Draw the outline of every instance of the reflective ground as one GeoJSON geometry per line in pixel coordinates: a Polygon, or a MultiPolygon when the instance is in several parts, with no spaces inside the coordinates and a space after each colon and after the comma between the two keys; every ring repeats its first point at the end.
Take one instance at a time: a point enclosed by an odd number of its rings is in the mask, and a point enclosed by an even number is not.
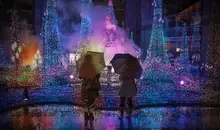
{"type": "MultiPolygon", "coordinates": [[[[101,111],[97,110],[95,113],[94,130],[111,130],[127,128],[140,129],[161,129],[165,128],[182,129],[220,129],[220,107],[158,107],[152,108],[148,107],[143,109],[135,110],[131,119],[125,118],[121,122],[118,117],[119,113],[116,111],[101,111]]],[[[54,130],[80,130],[84,128],[83,115],[83,108],[67,105],[43,105],[41,106],[37,106],[21,108],[4,113],[0,114],[0,129],[5,130],[54,130]]]]}
{"type": "MultiPolygon", "coordinates": [[[[203,90],[202,88],[195,89],[197,87],[187,88],[169,87],[143,86],[137,86],[138,92],[137,97],[134,98],[134,102],[135,106],[152,106],[156,105],[165,106],[169,105],[170,106],[175,106],[179,104],[202,104],[206,106],[220,105],[220,95],[218,91],[203,90]]],[[[29,88],[29,97],[28,104],[35,104],[62,103],[66,103],[79,105],[83,103],[80,97],[80,85],[66,85],[64,86],[40,87],[33,87],[29,88]]],[[[23,98],[23,88],[10,88],[6,91],[0,91],[0,112],[7,110],[12,107],[20,105],[25,105],[23,98]]],[[[100,93],[100,98],[97,103],[97,107],[102,108],[113,109],[118,108],[119,100],[118,92],[119,90],[119,86],[102,86],[100,93]]]]}

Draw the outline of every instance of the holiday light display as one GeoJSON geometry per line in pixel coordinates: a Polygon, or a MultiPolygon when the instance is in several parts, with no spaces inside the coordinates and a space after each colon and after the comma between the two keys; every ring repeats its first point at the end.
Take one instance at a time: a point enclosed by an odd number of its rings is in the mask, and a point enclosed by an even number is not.
{"type": "Polygon", "coordinates": [[[37,50],[35,55],[34,56],[34,60],[32,62],[32,66],[30,66],[34,69],[38,67],[40,67],[40,66],[42,63],[42,58],[39,50],[37,50]]]}
{"type": "Polygon", "coordinates": [[[152,30],[151,35],[150,44],[148,49],[148,53],[151,53],[151,56],[156,58],[160,58],[162,60],[159,62],[164,63],[169,63],[169,61],[167,53],[165,49],[164,35],[163,32],[163,23],[164,21],[162,15],[162,0],[154,0],[154,2],[152,3],[154,7],[153,20],[152,30]]]}
{"type": "MultiPolygon", "coordinates": [[[[213,100],[213,96],[217,95],[218,93],[212,90],[202,90],[197,79],[196,81],[190,72],[192,66],[189,64],[188,49],[188,41],[186,29],[186,25],[184,24],[182,42],[181,47],[176,48],[177,52],[181,52],[181,62],[177,59],[173,67],[167,64],[166,56],[162,58],[162,54],[166,55],[165,49],[162,50],[162,46],[164,47],[163,37],[162,32],[163,32],[162,27],[163,20],[159,19],[160,23],[154,22],[154,25],[151,44],[157,44],[151,46],[148,52],[148,56],[143,65],[145,69],[143,76],[143,80],[137,80],[137,85],[138,95],[135,99],[135,106],[149,105],[173,103],[195,103],[208,102],[210,101],[219,103],[219,100],[213,100]]],[[[59,40],[58,35],[57,27],[55,27],[56,23],[54,19],[54,14],[52,15],[55,5],[45,12],[44,25],[42,35],[43,41],[48,44],[42,44],[43,49],[48,51],[45,55],[44,50],[35,52],[35,57],[32,63],[32,70],[28,67],[18,72],[20,77],[15,78],[14,70],[8,71],[7,78],[8,83],[12,86],[20,86],[41,85],[41,79],[38,74],[38,71],[33,71],[45,60],[43,56],[47,56],[48,64],[42,64],[48,66],[48,72],[51,72],[52,77],[57,77],[62,70],[52,66],[54,65],[53,59],[60,59],[55,57],[63,51],[52,47],[57,45],[59,40]],[[15,81],[20,84],[11,84],[15,81]],[[49,53],[49,50],[54,50],[54,52],[49,53]],[[49,39],[52,35],[54,39],[49,39]],[[51,32],[52,28],[56,31],[51,32]],[[50,22],[53,22],[53,27],[50,22]]],[[[75,82],[70,85],[72,86],[52,87],[46,87],[37,92],[35,88],[29,89],[33,92],[29,101],[31,103],[66,102],[72,104],[82,105],[83,104],[80,97],[81,86],[75,82]]],[[[119,89],[119,84],[118,80],[110,82],[111,87],[106,85],[107,76],[104,71],[100,79],[102,86],[100,94],[101,96],[97,104],[98,108],[118,108],[119,100],[117,93],[119,89]]],[[[80,31],[82,36],[82,39],[80,45],[84,46],[74,49],[74,53],[69,56],[71,62],[75,62],[77,57],[79,57],[79,53],[77,49],[84,50],[81,52],[86,52],[88,49],[86,45],[89,44],[89,37],[91,22],[88,13],[82,13],[82,22],[80,31]]],[[[213,74],[212,66],[218,59],[218,53],[213,53],[218,51],[212,51],[218,46],[219,38],[214,38],[219,36],[218,25],[215,24],[211,26],[210,30],[214,36],[212,36],[212,42],[209,46],[209,58],[212,58],[207,67],[210,71],[210,75],[213,74]]],[[[6,100],[8,104],[13,106],[16,104],[23,104],[20,101],[20,95],[15,94],[6,100]]],[[[111,26],[106,26],[106,30],[114,34],[116,29],[114,25],[116,25],[108,15],[106,18],[106,23],[111,26]]],[[[157,115],[158,111],[150,111],[142,111],[138,114],[133,116],[139,118],[144,115],[157,115]]],[[[17,49],[18,43],[12,45],[12,49],[15,53],[14,59],[21,56],[15,50],[22,53],[22,48],[17,49]]],[[[159,15],[160,10],[156,8],[160,2],[159,0],[155,0],[153,4],[155,7],[155,11],[159,11],[157,15],[159,15]]],[[[68,79],[75,80],[75,75],[72,70],[67,77],[68,79]]],[[[53,113],[60,111],[56,109],[47,108],[43,110],[53,113]]],[[[113,36],[111,35],[104,35],[104,37],[109,39],[110,43],[114,43],[114,38],[108,38],[113,36]]],[[[179,21],[176,24],[176,29],[177,33],[180,32],[179,21]]],[[[82,116],[81,111],[77,111],[77,116],[82,116]]],[[[154,120],[162,119],[160,116],[154,118],[154,120]]],[[[0,109],[3,102],[0,97],[0,109]]],[[[61,110],[68,111],[67,108],[62,107],[61,110]]],[[[82,2],[87,2],[91,3],[91,1],[86,0],[82,0],[82,2]]],[[[133,39],[133,33],[131,33],[130,38],[133,39]]],[[[216,64],[214,71],[218,71],[216,64]]],[[[194,33],[197,34],[196,26],[194,33]]],[[[51,4],[51,0],[47,1],[51,4]]],[[[213,82],[218,81],[214,79],[213,82]]],[[[89,5],[87,3],[85,7],[89,5]]]]}
{"type": "Polygon", "coordinates": [[[182,42],[181,46],[180,50],[181,48],[180,59],[180,63],[183,64],[189,64],[189,47],[188,42],[187,31],[187,27],[186,23],[183,24],[182,37],[182,42]]]}
{"type": "Polygon", "coordinates": [[[106,19],[105,24],[106,28],[105,26],[104,42],[106,47],[110,47],[115,45],[116,35],[116,28],[117,22],[115,18],[113,4],[111,0],[109,0],[108,5],[108,13],[105,19],[106,19]]]}
{"type": "MultiPolygon", "coordinates": [[[[199,52],[200,52],[200,42],[201,38],[200,31],[200,24],[199,23],[193,26],[192,44],[192,48],[191,46],[192,51],[199,52]]],[[[201,18],[200,14],[195,14],[197,15],[193,16],[193,20],[196,21],[200,21],[201,19],[201,18]]]]}
{"type": "Polygon", "coordinates": [[[154,6],[153,23],[151,36],[150,43],[147,53],[147,56],[144,63],[143,62],[143,67],[145,70],[142,75],[142,79],[144,79],[152,85],[155,86],[163,86],[167,83],[164,82],[173,82],[173,78],[170,73],[171,73],[171,67],[169,63],[169,59],[167,53],[165,49],[165,45],[163,32],[163,28],[162,9],[162,0],[153,0],[155,1],[151,4],[154,6]]]}
{"type": "Polygon", "coordinates": [[[89,48],[89,34],[91,31],[91,20],[89,16],[89,13],[91,12],[89,12],[91,4],[92,4],[92,1],[90,0],[82,0],[80,1],[81,3],[82,8],[81,17],[81,29],[80,27],[81,40],[78,42],[80,42],[80,46],[78,48],[78,53],[80,53],[82,55],[86,53],[87,50],[88,52],[89,48]]]}
{"type": "Polygon", "coordinates": [[[43,67],[46,71],[47,69],[48,68],[54,66],[61,65],[62,50],[62,46],[60,40],[58,25],[58,20],[56,10],[56,0],[48,0],[47,3],[46,10],[44,15],[45,15],[43,22],[43,26],[41,35],[42,37],[42,45],[43,63],[43,67]]]}
{"type": "Polygon", "coordinates": [[[59,76],[63,71],[63,70],[61,58],[63,57],[63,53],[62,50],[63,50],[60,38],[58,26],[58,19],[56,9],[56,0],[49,0],[47,1],[46,10],[44,16],[42,30],[41,36],[42,36],[41,52],[42,56],[42,69],[45,71],[42,71],[46,74],[44,76],[45,80],[45,84],[50,83],[56,83],[56,81],[54,81],[58,75],[59,76]]]}
{"type": "Polygon", "coordinates": [[[20,56],[22,52],[23,48],[23,46],[18,45],[17,42],[14,42],[11,46],[11,51],[12,49],[11,55],[12,53],[11,59],[14,64],[15,64],[17,70],[18,68],[19,70],[19,68],[22,64],[21,65],[22,61],[22,58],[20,56]]]}
{"type": "MultiPolygon", "coordinates": [[[[219,8],[215,7],[213,12],[212,13],[211,20],[211,24],[209,30],[209,40],[207,56],[207,63],[206,67],[208,71],[208,79],[207,86],[210,87],[214,87],[212,88],[218,87],[219,89],[220,82],[218,81],[220,81],[219,77],[220,77],[220,58],[220,44],[219,46],[220,40],[220,24],[219,26],[220,20],[220,12],[219,8]]],[[[213,4],[213,8],[215,5],[216,4],[213,4]]]]}
{"type": "Polygon", "coordinates": [[[91,4],[92,4],[91,0],[82,0],[80,1],[81,3],[82,8],[81,17],[81,28],[80,32],[83,36],[87,36],[91,30],[90,29],[91,24],[91,20],[89,16],[89,12],[91,4]]]}

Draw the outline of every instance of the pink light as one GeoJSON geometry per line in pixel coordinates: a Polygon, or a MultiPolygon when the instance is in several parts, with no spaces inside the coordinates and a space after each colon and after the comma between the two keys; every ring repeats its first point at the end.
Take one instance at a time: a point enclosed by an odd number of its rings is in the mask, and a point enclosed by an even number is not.
{"type": "Polygon", "coordinates": [[[113,6],[112,0],[109,0],[108,2],[108,6],[113,6]]]}
{"type": "Polygon", "coordinates": [[[70,79],[73,79],[75,77],[72,75],[70,75],[70,79]]]}
{"type": "Polygon", "coordinates": [[[182,85],[185,83],[182,79],[180,82],[181,86],[182,85]]]}

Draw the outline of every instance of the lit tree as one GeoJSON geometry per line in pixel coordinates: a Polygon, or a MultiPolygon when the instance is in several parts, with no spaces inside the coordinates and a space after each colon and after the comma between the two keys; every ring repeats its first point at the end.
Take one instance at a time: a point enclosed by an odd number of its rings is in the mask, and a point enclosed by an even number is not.
{"type": "Polygon", "coordinates": [[[116,20],[113,6],[112,0],[109,0],[108,3],[108,15],[110,18],[110,20],[113,25],[117,25],[117,20],[116,20]]]}
{"type": "Polygon", "coordinates": [[[39,67],[42,63],[42,59],[40,53],[39,49],[38,51],[37,49],[35,56],[34,57],[34,61],[33,59],[31,67],[34,69],[39,67]]]}
{"type": "Polygon", "coordinates": [[[42,45],[43,63],[43,67],[46,71],[48,68],[61,65],[62,50],[62,46],[60,40],[59,32],[58,27],[58,19],[56,9],[56,0],[47,0],[47,4],[45,13],[44,14],[45,16],[43,22],[43,26],[41,35],[42,37],[42,45]]]}
{"type": "Polygon", "coordinates": [[[89,38],[88,35],[91,31],[91,19],[89,17],[89,13],[90,7],[92,3],[92,1],[90,0],[81,0],[82,9],[83,9],[81,13],[81,26],[80,31],[82,38],[81,37],[80,45],[78,49],[80,49],[80,52],[79,53],[83,55],[88,49],[89,51],[89,45],[88,47],[89,42],[89,38]]]}
{"type": "Polygon", "coordinates": [[[114,45],[116,38],[116,26],[117,22],[115,18],[114,12],[113,5],[111,0],[109,0],[108,5],[108,15],[107,13],[105,24],[106,24],[105,31],[104,39],[105,45],[106,47],[110,47],[114,45]]]}
{"type": "Polygon", "coordinates": [[[153,19],[152,31],[151,35],[150,44],[148,50],[148,54],[151,54],[152,57],[158,58],[162,59],[159,61],[162,63],[169,63],[169,59],[166,51],[165,48],[164,36],[163,31],[163,21],[164,23],[162,16],[162,0],[154,0],[153,4],[154,8],[153,19]]]}
{"type": "Polygon", "coordinates": [[[182,42],[180,50],[181,50],[180,57],[180,63],[183,64],[188,64],[189,62],[189,51],[188,46],[189,48],[188,43],[187,31],[187,27],[186,23],[183,24],[182,37],[182,42]]]}
{"type": "Polygon", "coordinates": [[[161,87],[165,86],[166,83],[164,82],[173,82],[173,77],[171,71],[171,67],[169,63],[169,58],[165,49],[165,44],[164,39],[163,28],[162,9],[162,0],[153,0],[155,1],[151,4],[154,6],[152,31],[151,35],[150,44],[147,52],[147,56],[143,65],[142,65],[145,71],[144,71],[142,75],[142,79],[146,79],[145,81],[150,83],[147,84],[154,86],[161,87]]]}
{"type": "Polygon", "coordinates": [[[82,14],[81,21],[81,30],[80,31],[83,36],[87,36],[90,31],[90,29],[91,21],[89,17],[82,14]]]}
{"type": "MultiPolygon", "coordinates": [[[[19,39],[18,40],[19,36],[20,29],[19,31],[19,29],[18,18],[19,20],[16,7],[15,5],[11,11],[10,9],[12,23],[10,28],[11,36],[11,47],[14,43],[14,47],[16,45],[18,47],[20,46],[19,39]]],[[[22,62],[21,59],[20,57],[19,59],[19,54],[18,50],[14,49],[16,50],[12,50],[12,57],[11,59],[14,64],[15,64],[17,70],[19,68],[19,64],[22,62]]]]}
{"type": "Polygon", "coordinates": [[[209,42],[208,46],[207,59],[208,65],[206,66],[208,70],[208,82],[210,87],[213,87],[218,86],[219,88],[220,74],[220,55],[220,23],[220,12],[219,8],[215,8],[215,9],[212,13],[211,19],[211,23],[209,33],[209,42]]]}
{"type": "Polygon", "coordinates": [[[192,46],[192,50],[195,51],[200,52],[200,42],[201,38],[200,31],[200,24],[195,22],[197,22],[200,21],[201,17],[199,14],[195,14],[197,15],[193,16],[194,23],[197,23],[193,26],[193,33],[192,46]]]}

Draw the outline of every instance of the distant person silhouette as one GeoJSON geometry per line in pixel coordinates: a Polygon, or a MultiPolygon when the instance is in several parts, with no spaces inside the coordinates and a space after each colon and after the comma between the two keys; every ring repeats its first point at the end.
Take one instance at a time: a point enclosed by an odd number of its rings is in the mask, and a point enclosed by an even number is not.
{"type": "Polygon", "coordinates": [[[26,102],[29,98],[29,92],[27,87],[24,88],[23,98],[26,102]]]}

